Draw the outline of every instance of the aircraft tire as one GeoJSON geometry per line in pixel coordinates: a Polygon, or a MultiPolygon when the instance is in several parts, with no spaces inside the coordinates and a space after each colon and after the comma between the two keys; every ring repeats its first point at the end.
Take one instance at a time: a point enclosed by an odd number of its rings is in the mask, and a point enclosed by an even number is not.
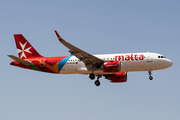
{"type": "Polygon", "coordinates": [[[95,76],[92,72],[89,76],[90,79],[93,80],[95,79],[95,76]]]}
{"type": "Polygon", "coordinates": [[[148,77],[150,78],[148,79],[153,80],[153,77],[151,76],[148,77]]]}
{"type": "Polygon", "coordinates": [[[96,86],[100,86],[100,81],[98,80],[96,80],[95,83],[96,86]]]}

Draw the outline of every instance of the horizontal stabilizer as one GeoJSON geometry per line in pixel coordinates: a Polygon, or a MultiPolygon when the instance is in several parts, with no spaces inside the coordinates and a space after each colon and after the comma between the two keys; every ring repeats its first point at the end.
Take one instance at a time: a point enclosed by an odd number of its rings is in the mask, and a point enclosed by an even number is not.
{"type": "Polygon", "coordinates": [[[8,56],[17,62],[25,65],[31,65],[31,62],[21,59],[13,55],[8,55],[8,56]]]}

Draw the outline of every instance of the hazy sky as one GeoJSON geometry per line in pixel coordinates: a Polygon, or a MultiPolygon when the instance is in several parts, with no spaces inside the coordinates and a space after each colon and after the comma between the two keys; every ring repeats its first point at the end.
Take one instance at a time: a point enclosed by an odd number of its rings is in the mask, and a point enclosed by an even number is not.
{"type": "Polygon", "coordinates": [[[0,47],[1,55],[0,84],[0,120],[121,120],[180,120],[180,87],[179,70],[180,66],[179,62],[180,30],[180,1],[176,0],[97,0],[73,0],[0,0],[0,38],[1,42],[0,47]],[[68,49],[59,42],[53,30],[57,30],[62,37],[69,42],[91,54],[121,53],[140,52],[154,52],[162,54],[173,61],[173,66],[167,69],[151,72],[154,78],[151,82],[148,77],[148,72],[128,72],[128,81],[125,83],[114,84],[103,78],[100,79],[101,87],[96,87],[93,81],[89,79],[87,75],[58,75],[39,72],[19,68],[8,65],[12,60],[7,56],[8,54],[17,55],[17,51],[14,40],[13,34],[19,33],[23,34],[28,41],[35,47],[38,52],[44,56],[58,56],[69,55],[68,49]]]}

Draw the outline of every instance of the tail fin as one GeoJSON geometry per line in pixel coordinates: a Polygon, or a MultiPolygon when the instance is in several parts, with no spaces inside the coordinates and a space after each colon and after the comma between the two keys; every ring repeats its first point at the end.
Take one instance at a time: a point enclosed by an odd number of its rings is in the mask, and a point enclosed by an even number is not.
{"type": "Polygon", "coordinates": [[[24,59],[26,59],[34,57],[42,57],[33,47],[24,37],[22,34],[14,34],[14,36],[16,44],[19,57],[19,58],[24,59]]]}

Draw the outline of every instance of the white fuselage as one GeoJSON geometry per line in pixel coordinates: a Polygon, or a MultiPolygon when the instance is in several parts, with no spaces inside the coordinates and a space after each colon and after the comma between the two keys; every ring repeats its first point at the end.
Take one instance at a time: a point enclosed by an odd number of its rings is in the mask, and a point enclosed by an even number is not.
{"type": "MultiPolygon", "coordinates": [[[[121,67],[119,72],[139,71],[148,71],[164,69],[169,67],[172,66],[172,61],[166,58],[162,55],[157,53],[152,53],[146,52],[148,53],[136,53],[118,54],[111,54],[93,55],[105,61],[120,61],[121,63],[121,67]]],[[[88,71],[83,62],[79,61],[79,59],[74,56],[72,56],[66,63],[60,72],[60,74],[88,74],[92,73],[92,71],[88,71]]],[[[96,69],[94,72],[94,74],[98,75],[107,74],[114,74],[114,72],[105,72],[101,69],[96,69]]]]}

